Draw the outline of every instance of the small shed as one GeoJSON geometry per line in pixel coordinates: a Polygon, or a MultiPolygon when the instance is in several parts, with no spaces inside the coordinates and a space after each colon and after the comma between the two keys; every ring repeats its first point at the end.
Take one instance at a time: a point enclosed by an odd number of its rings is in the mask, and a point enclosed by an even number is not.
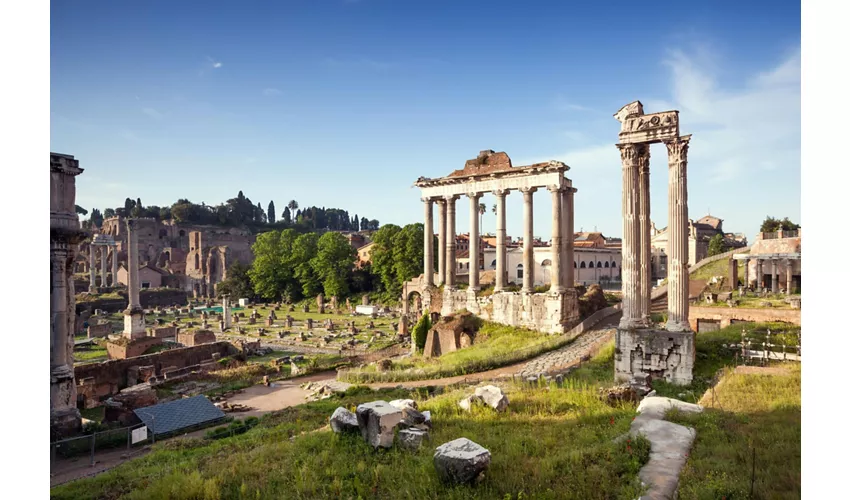
{"type": "Polygon", "coordinates": [[[209,425],[225,420],[226,416],[223,411],[215,406],[206,396],[200,395],[133,410],[135,414],[148,428],[156,436],[175,433],[182,431],[209,425]]]}

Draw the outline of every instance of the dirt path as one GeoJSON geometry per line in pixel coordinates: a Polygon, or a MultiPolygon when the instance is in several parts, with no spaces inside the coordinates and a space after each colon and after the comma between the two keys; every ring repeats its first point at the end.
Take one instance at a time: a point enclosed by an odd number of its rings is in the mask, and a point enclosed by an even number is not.
{"type": "Polygon", "coordinates": [[[251,407],[250,411],[231,414],[238,417],[259,416],[269,412],[304,403],[305,397],[312,393],[301,388],[300,385],[307,382],[324,382],[336,379],[336,371],[326,371],[306,376],[276,381],[268,387],[261,384],[248,387],[228,399],[228,404],[239,404],[251,407]]]}

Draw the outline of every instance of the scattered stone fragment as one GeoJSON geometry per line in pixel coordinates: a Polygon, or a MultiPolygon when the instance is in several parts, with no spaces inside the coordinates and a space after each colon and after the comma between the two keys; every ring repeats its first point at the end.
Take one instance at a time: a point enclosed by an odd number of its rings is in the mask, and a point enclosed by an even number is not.
{"type": "Polygon", "coordinates": [[[500,412],[504,411],[507,409],[509,402],[507,397],[499,387],[491,385],[476,388],[475,395],[492,408],[500,412]]]}
{"type": "Polygon", "coordinates": [[[400,430],[398,435],[400,444],[403,448],[411,450],[416,450],[420,448],[424,440],[429,437],[429,433],[425,430],[415,429],[406,429],[400,430]]]}
{"type": "Polygon", "coordinates": [[[462,409],[467,411],[471,410],[472,406],[475,404],[484,401],[480,397],[475,395],[471,395],[464,398],[460,400],[458,404],[462,409]]]}
{"type": "Polygon", "coordinates": [[[398,400],[394,400],[389,402],[390,405],[402,410],[407,407],[414,409],[418,409],[417,403],[411,399],[402,399],[398,400]]]}
{"type": "Polygon", "coordinates": [[[357,432],[359,429],[357,418],[355,414],[343,407],[338,407],[334,412],[330,419],[330,424],[332,429],[335,433],[352,432],[357,432]]]}
{"type": "Polygon", "coordinates": [[[434,462],[437,473],[441,480],[447,483],[462,484],[467,484],[479,479],[490,465],[491,455],[488,450],[466,438],[459,438],[437,447],[434,456],[434,462]]]}
{"type": "Polygon", "coordinates": [[[365,441],[376,448],[381,447],[388,448],[392,447],[394,436],[394,429],[402,418],[402,412],[397,408],[390,405],[384,401],[376,401],[359,405],[356,410],[356,415],[361,434],[365,441]]]}

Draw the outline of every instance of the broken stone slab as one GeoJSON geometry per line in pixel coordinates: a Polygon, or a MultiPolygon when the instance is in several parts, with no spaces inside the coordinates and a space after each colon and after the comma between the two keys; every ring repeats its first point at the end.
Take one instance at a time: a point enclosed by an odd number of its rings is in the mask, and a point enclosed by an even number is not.
{"type": "Polygon", "coordinates": [[[330,418],[330,424],[332,429],[335,433],[354,432],[360,431],[357,418],[355,414],[343,407],[338,407],[334,412],[330,418]]]}
{"type": "Polygon", "coordinates": [[[507,409],[509,402],[507,397],[499,387],[492,385],[476,388],[475,392],[475,396],[481,399],[486,404],[492,408],[500,412],[504,411],[507,409]]]}
{"type": "Polygon", "coordinates": [[[470,411],[473,405],[477,403],[483,403],[483,400],[478,396],[474,395],[470,395],[460,400],[458,404],[463,410],[470,411]]]}
{"type": "Polygon", "coordinates": [[[388,448],[392,447],[394,436],[394,428],[399,424],[402,419],[402,411],[384,401],[373,401],[375,402],[365,403],[357,406],[356,415],[361,434],[365,441],[376,448],[381,447],[388,448]]]}
{"type": "Polygon", "coordinates": [[[640,415],[656,419],[663,419],[666,412],[674,408],[684,413],[702,413],[703,407],[699,405],[685,402],[671,398],[654,396],[652,397],[646,397],[641,401],[636,410],[640,415]]]}
{"type": "Polygon", "coordinates": [[[434,463],[437,473],[441,480],[447,483],[462,484],[470,483],[480,478],[490,465],[491,455],[489,451],[483,447],[466,438],[459,438],[437,447],[434,456],[434,463]]]}
{"type": "Polygon", "coordinates": [[[679,475],[687,460],[688,453],[696,436],[696,430],[664,420],[654,419],[643,420],[637,419],[633,422],[631,434],[635,435],[642,434],[651,442],[651,448],[649,460],[639,471],[639,479],[650,488],[641,498],[642,500],[675,498],[679,475]]]}
{"type": "Polygon", "coordinates": [[[429,437],[428,431],[418,429],[414,429],[404,429],[399,431],[398,436],[400,445],[405,449],[416,450],[422,446],[423,441],[429,437]]]}
{"type": "Polygon", "coordinates": [[[390,405],[402,410],[409,407],[415,410],[418,409],[417,403],[411,399],[401,399],[395,400],[389,402],[390,405]]]}

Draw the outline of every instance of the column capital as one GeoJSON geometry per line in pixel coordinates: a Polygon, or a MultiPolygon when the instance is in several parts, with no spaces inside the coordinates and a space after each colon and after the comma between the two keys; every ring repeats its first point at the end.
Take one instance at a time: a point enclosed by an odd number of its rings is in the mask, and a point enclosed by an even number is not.
{"type": "Polygon", "coordinates": [[[648,174],[650,166],[650,149],[647,145],[638,151],[638,158],[637,156],[638,165],[641,174],[648,174]]]}
{"type": "Polygon", "coordinates": [[[646,145],[629,143],[627,144],[617,144],[616,147],[620,150],[621,156],[621,160],[624,164],[636,162],[642,153],[644,149],[649,149],[646,145]]]}
{"type": "Polygon", "coordinates": [[[567,188],[563,186],[557,185],[556,185],[545,186],[547,190],[553,193],[561,193],[565,192],[567,188]]]}
{"type": "Polygon", "coordinates": [[[491,191],[493,192],[491,193],[498,198],[502,198],[505,197],[509,194],[510,190],[508,189],[499,189],[491,191]]]}
{"type": "Polygon", "coordinates": [[[425,196],[421,197],[421,201],[427,203],[431,203],[435,201],[434,197],[430,197],[425,196]]]}
{"type": "Polygon", "coordinates": [[[538,189],[537,187],[525,187],[523,188],[519,188],[518,190],[525,195],[527,194],[531,194],[535,193],[538,189]]]}
{"type": "Polygon", "coordinates": [[[465,195],[471,199],[475,199],[476,200],[482,196],[483,196],[484,193],[482,192],[469,192],[465,195]]]}
{"type": "Polygon", "coordinates": [[[458,198],[459,200],[459,195],[444,195],[443,197],[443,201],[447,202],[452,201],[452,202],[457,200],[458,198]]]}
{"type": "Polygon", "coordinates": [[[667,147],[668,155],[668,162],[672,164],[678,162],[687,161],[687,152],[688,154],[690,136],[685,136],[675,139],[664,141],[665,146],[667,147]]]}

